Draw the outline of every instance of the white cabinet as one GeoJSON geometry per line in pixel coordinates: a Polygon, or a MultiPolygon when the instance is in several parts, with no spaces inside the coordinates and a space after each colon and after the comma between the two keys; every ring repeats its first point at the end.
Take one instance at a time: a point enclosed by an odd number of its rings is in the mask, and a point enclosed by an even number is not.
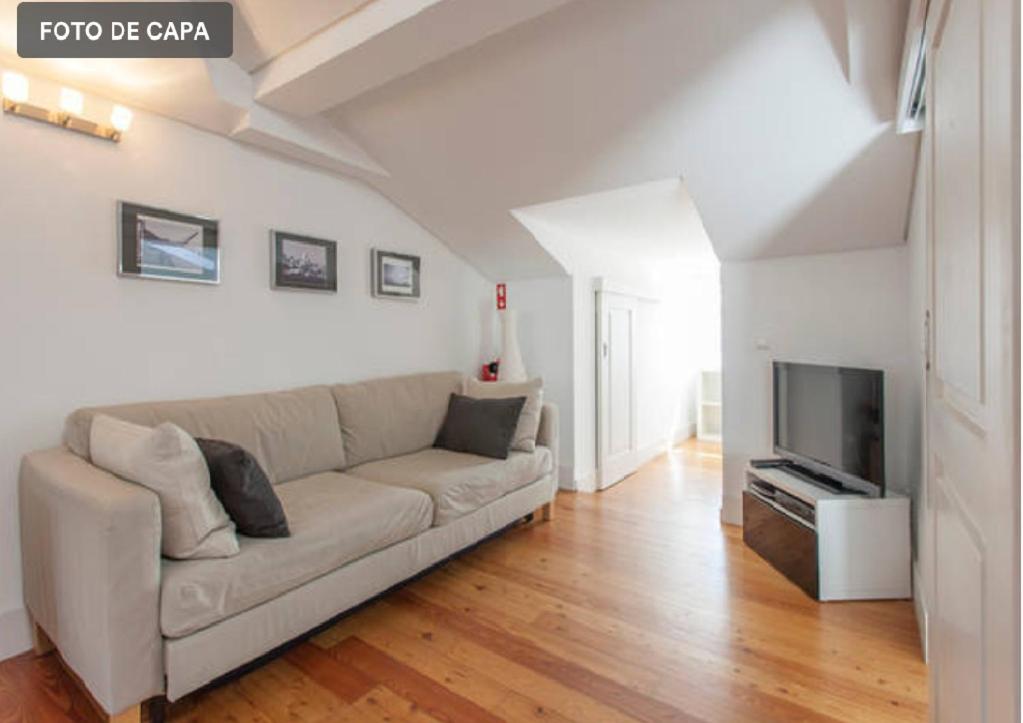
{"type": "Polygon", "coordinates": [[[816,600],[902,599],[911,597],[910,506],[908,497],[891,493],[879,498],[833,493],[806,481],[782,468],[755,469],[751,466],[746,469],[746,488],[743,495],[744,524],[743,537],[745,543],[816,600]]]}

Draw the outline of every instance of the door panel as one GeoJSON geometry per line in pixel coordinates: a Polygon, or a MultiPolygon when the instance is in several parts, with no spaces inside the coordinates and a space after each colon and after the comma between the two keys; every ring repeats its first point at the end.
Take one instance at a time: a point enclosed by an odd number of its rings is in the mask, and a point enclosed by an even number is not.
{"type": "Polygon", "coordinates": [[[980,230],[981,119],[980,94],[980,3],[955,1],[951,4],[939,51],[934,55],[933,92],[934,154],[933,180],[935,196],[933,254],[935,284],[942,292],[934,300],[935,327],[934,356],[936,375],[943,386],[951,387],[953,400],[962,400],[965,412],[974,413],[983,400],[982,277],[982,240],[980,230]]]}
{"type": "Polygon", "coordinates": [[[607,291],[597,291],[597,340],[598,388],[597,398],[598,442],[597,489],[603,489],[619,481],[638,467],[635,355],[637,312],[637,299],[624,294],[607,291]]]}
{"type": "Polygon", "coordinates": [[[966,514],[956,507],[945,488],[949,481],[940,474],[941,459],[934,459],[939,472],[935,477],[935,502],[937,521],[935,546],[937,599],[941,601],[940,610],[936,610],[935,629],[934,653],[942,662],[937,671],[939,704],[934,720],[951,722],[983,720],[983,696],[982,673],[984,668],[983,635],[982,627],[984,600],[983,571],[983,556],[978,539],[965,524],[966,514]],[[940,695],[944,691],[954,691],[954,695],[940,695]]]}
{"type": "Polygon", "coordinates": [[[608,312],[608,374],[610,414],[609,451],[611,455],[618,455],[629,451],[631,447],[633,421],[631,415],[633,389],[632,384],[632,315],[628,309],[612,308],[608,312]]]}
{"type": "Polygon", "coordinates": [[[931,311],[930,367],[926,381],[926,490],[932,533],[919,538],[931,542],[934,563],[928,644],[933,719],[958,723],[1013,721],[1019,717],[1019,306],[1018,62],[1009,62],[1019,55],[1019,4],[1010,0],[931,0],[927,23],[932,32],[926,55],[929,81],[927,108],[930,155],[925,166],[928,209],[929,302],[931,311]]]}

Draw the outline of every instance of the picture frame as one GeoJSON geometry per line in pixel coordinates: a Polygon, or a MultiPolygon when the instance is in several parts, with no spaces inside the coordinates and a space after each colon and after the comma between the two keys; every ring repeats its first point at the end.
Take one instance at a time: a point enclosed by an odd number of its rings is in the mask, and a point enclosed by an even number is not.
{"type": "Polygon", "coordinates": [[[117,206],[118,276],[196,283],[220,284],[221,266],[219,239],[219,222],[216,220],[119,200],[117,206]]]}
{"type": "Polygon", "coordinates": [[[421,293],[420,269],[421,263],[419,256],[398,253],[373,248],[371,252],[371,289],[374,297],[415,301],[419,300],[421,293]]]}
{"type": "Polygon", "coordinates": [[[337,242],[278,230],[271,230],[270,235],[271,265],[271,288],[278,289],[313,291],[328,293],[336,293],[338,288],[338,259],[337,242]]]}

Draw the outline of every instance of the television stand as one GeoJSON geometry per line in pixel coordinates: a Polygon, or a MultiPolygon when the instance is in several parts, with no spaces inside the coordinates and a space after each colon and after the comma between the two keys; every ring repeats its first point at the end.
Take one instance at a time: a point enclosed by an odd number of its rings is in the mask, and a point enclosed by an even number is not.
{"type": "Polygon", "coordinates": [[[747,545],[813,598],[818,600],[899,599],[911,597],[911,576],[909,520],[910,508],[908,497],[890,493],[883,497],[871,498],[849,491],[837,492],[806,480],[786,467],[755,468],[748,465],[743,500],[743,539],[747,545]]]}
{"type": "Polygon", "coordinates": [[[845,486],[839,481],[794,463],[789,463],[778,468],[791,474],[807,482],[820,486],[838,494],[855,495],[862,496],[867,494],[859,490],[845,486]]]}

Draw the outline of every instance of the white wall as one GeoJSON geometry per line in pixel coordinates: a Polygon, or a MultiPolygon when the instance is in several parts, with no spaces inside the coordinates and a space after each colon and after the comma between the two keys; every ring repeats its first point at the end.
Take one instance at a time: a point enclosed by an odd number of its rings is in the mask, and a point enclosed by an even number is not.
{"type": "Polygon", "coordinates": [[[910,252],[905,246],[882,249],[723,264],[722,268],[724,488],[722,520],[740,525],[743,469],[751,457],[770,456],[772,447],[771,396],[771,359],[878,368],[885,371],[886,477],[891,490],[908,491],[918,470],[919,388],[917,383],[916,328],[910,329],[908,316],[910,252]]]}
{"type": "MultiPolygon", "coordinates": [[[[564,487],[570,488],[573,479],[575,426],[574,411],[574,389],[572,359],[573,351],[573,294],[572,280],[566,277],[508,282],[508,307],[517,311],[519,340],[525,366],[530,377],[543,376],[545,400],[558,404],[560,415],[559,480],[564,487]]],[[[500,354],[500,331],[497,327],[496,312],[492,312],[495,319],[494,345],[487,359],[498,358],[500,354]]]]}
{"type": "Polygon", "coordinates": [[[159,117],[140,114],[120,146],[4,115],[0,120],[0,196],[4,257],[0,270],[1,405],[0,414],[0,659],[28,645],[21,595],[16,483],[19,458],[24,452],[58,443],[65,414],[80,405],[266,390],[425,370],[476,370],[480,352],[481,300],[490,298],[490,284],[383,197],[362,184],[286,163],[223,139],[159,117]],[[116,277],[115,203],[118,198],[220,219],[223,281],[218,287],[120,278],[116,277]],[[340,241],[340,292],[335,295],[270,290],[268,230],[274,227],[340,241]],[[422,255],[423,297],[419,303],[378,300],[369,295],[369,249],[372,245],[422,255]]]}

